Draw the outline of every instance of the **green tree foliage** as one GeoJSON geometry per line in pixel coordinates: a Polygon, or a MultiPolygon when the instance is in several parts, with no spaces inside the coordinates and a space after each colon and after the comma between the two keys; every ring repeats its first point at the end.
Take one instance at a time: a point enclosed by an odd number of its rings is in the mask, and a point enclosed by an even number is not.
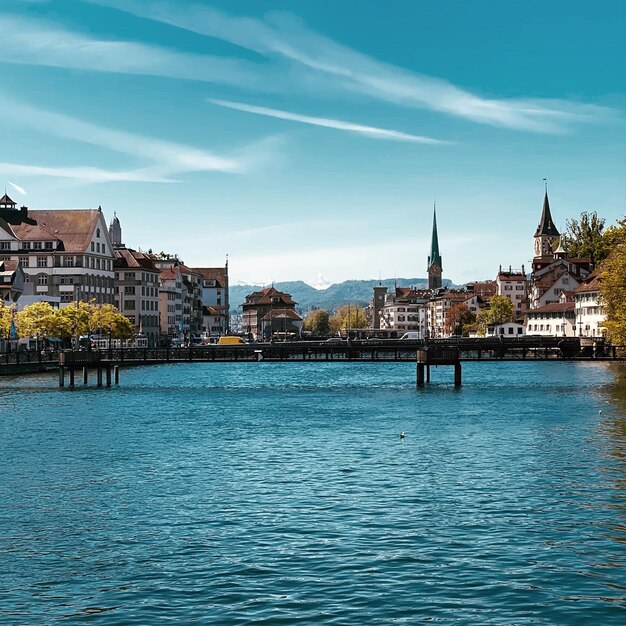
{"type": "Polygon", "coordinates": [[[604,309],[605,315],[604,325],[607,332],[607,338],[615,345],[626,345],[626,218],[619,221],[617,226],[610,227],[605,234],[612,250],[610,255],[602,264],[599,270],[600,282],[600,295],[604,309]]]}
{"type": "Polygon", "coordinates": [[[366,328],[367,326],[367,320],[365,311],[362,307],[346,305],[339,308],[334,315],[330,317],[329,323],[331,332],[333,333],[344,330],[366,328]]]}
{"type": "Polygon", "coordinates": [[[325,311],[320,309],[321,310],[316,310],[310,313],[304,321],[304,330],[311,332],[317,335],[328,335],[330,332],[329,314],[325,311]]]}
{"type": "Polygon", "coordinates": [[[567,220],[566,225],[566,231],[561,237],[561,242],[570,257],[577,257],[590,258],[593,263],[598,263],[607,257],[610,251],[603,233],[605,223],[605,219],[598,217],[596,212],[582,212],[579,220],[575,219],[567,220]]]}
{"type": "Polygon", "coordinates": [[[446,313],[444,327],[446,334],[459,334],[467,335],[470,327],[476,322],[476,316],[465,303],[459,303],[450,307],[446,313]]]}
{"type": "Polygon", "coordinates": [[[477,316],[476,321],[479,335],[484,335],[486,331],[486,327],[491,324],[501,324],[511,322],[513,318],[513,303],[507,298],[503,296],[493,296],[489,302],[489,308],[482,311],[477,316]]]}

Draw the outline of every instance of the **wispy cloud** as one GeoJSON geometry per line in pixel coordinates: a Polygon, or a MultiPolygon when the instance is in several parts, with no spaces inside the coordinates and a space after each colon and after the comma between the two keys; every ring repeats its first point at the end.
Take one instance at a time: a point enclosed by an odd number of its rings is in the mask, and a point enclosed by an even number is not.
{"type": "Polygon", "coordinates": [[[8,185],[9,185],[18,193],[24,196],[28,195],[27,194],[26,190],[22,187],[10,181],[7,181],[8,185]]]}
{"type": "Polygon", "coordinates": [[[177,182],[166,178],[150,175],[149,170],[112,171],[95,167],[78,166],[74,167],[52,167],[0,162],[0,172],[25,176],[40,176],[71,179],[92,183],[119,182],[149,182],[158,183],[177,182]]]}
{"type": "Polygon", "coordinates": [[[265,75],[272,70],[249,61],[206,55],[178,52],[158,46],[128,41],[118,41],[95,38],[74,32],[47,21],[19,17],[8,14],[0,14],[0,21],[3,26],[3,44],[0,48],[0,62],[54,67],[90,71],[156,76],[170,78],[194,80],[221,84],[251,87],[265,92],[268,81],[265,75]]]}
{"type": "Polygon", "coordinates": [[[399,131],[357,124],[340,120],[308,116],[302,115],[281,110],[210,98],[206,100],[216,105],[232,109],[269,117],[334,129],[379,139],[435,145],[451,143],[446,141],[424,136],[410,134],[399,131]]]}
{"type": "Polygon", "coordinates": [[[104,127],[61,114],[45,110],[17,101],[0,96],[0,119],[5,123],[9,122],[31,128],[46,134],[93,145],[144,160],[148,165],[123,171],[115,171],[94,167],[50,167],[34,165],[2,164],[2,170],[16,174],[42,175],[77,179],[93,182],[125,181],[130,182],[177,182],[171,177],[182,173],[215,171],[227,173],[241,173],[254,166],[258,154],[265,150],[254,144],[240,150],[237,156],[221,156],[208,151],[189,146],[104,127]]]}
{"type": "Polygon", "coordinates": [[[479,123],[519,130],[538,132],[563,132],[572,123],[591,120],[609,113],[604,107],[560,100],[536,99],[504,99],[486,98],[456,86],[443,79],[425,75],[382,62],[338,43],[308,29],[292,16],[281,14],[271,16],[264,21],[255,19],[230,16],[214,8],[165,0],[154,1],[120,0],[84,0],[93,3],[116,8],[143,17],[165,23],[203,35],[225,40],[271,58],[287,61],[293,65],[332,79],[332,85],[337,90],[362,93],[381,100],[403,106],[430,109],[479,123]]]}

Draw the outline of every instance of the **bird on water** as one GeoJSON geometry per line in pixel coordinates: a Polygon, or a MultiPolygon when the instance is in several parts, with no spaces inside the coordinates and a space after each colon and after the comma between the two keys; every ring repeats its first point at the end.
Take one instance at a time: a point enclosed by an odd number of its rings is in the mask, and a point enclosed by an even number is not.
{"type": "Polygon", "coordinates": [[[405,437],[406,436],[404,432],[401,432],[400,435],[400,439],[404,439],[405,437]]]}

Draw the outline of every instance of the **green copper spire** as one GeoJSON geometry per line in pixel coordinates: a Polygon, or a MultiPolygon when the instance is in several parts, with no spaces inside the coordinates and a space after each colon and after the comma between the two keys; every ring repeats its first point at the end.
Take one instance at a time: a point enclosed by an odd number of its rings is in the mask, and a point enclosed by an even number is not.
{"type": "Polygon", "coordinates": [[[433,223],[431,245],[431,249],[430,254],[428,258],[428,267],[435,263],[442,269],[442,261],[439,250],[437,227],[436,216],[436,205],[435,203],[433,214],[433,223]]]}

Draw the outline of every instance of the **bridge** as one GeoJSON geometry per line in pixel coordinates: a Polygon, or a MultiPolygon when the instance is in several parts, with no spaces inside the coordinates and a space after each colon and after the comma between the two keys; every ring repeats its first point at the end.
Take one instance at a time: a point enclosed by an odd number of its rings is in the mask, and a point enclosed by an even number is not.
{"type": "Polygon", "coordinates": [[[574,360],[578,361],[601,360],[626,360],[626,347],[608,346],[579,338],[527,337],[453,338],[433,340],[346,340],[269,342],[234,345],[216,345],[162,348],[118,348],[96,351],[78,351],[68,350],[60,352],[22,351],[0,354],[0,375],[13,375],[54,370],[61,366],[69,370],[100,367],[107,369],[116,365],[143,365],[185,362],[247,362],[258,361],[281,362],[383,362],[396,361],[415,362],[417,351],[426,348],[458,350],[460,361],[536,361],[574,360]]]}

